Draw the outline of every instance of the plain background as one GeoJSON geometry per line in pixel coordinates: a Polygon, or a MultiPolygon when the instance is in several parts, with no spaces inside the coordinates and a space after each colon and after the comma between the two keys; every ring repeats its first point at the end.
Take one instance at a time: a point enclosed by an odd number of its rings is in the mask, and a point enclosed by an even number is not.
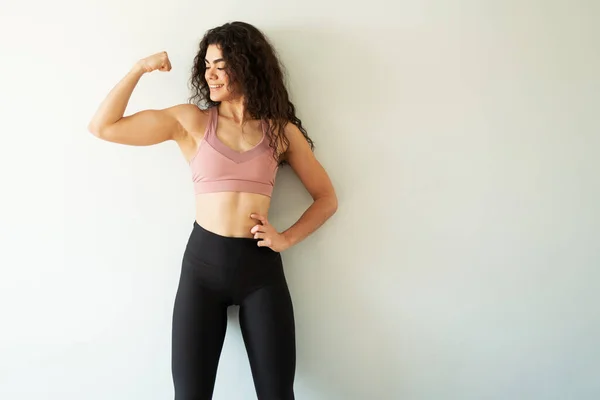
{"type": "MultiPolygon", "coordinates": [[[[369,1],[365,2],[327,1],[86,1],[2,2],[0,27],[2,61],[0,107],[2,115],[0,239],[0,399],[120,400],[173,398],[170,370],[170,322],[182,254],[193,223],[193,190],[188,168],[174,143],[138,148],[101,142],[86,131],[87,123],[106,94],[138,59],[165,49],[171,56],[173,71],[143,76],[126,113],[187,102],[190,69],[200,38],[207,29],[235,19],[253,23],[269,35],[287,69],[290,94],[316,146],[316,154],[330,174],[339,195],[339,212],[316,234],[283,254],[294,303],[298,335],[297,398],[314,400],[403,399],[411,400],[600,399],[600,315],[599,176],[600,8],[595,1],[369,1]]],[[[237,320],[237,309],[232,308],[214,396],[216,400],[256,398],[237,320]]],[[[295,222],[311,200],[289,167],[279,172],[270,220],[281,230],[295,222]]]]}

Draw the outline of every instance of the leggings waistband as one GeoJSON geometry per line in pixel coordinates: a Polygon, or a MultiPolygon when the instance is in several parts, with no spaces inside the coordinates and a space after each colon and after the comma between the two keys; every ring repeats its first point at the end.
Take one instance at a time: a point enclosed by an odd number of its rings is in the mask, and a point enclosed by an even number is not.
{"type": "Polygon", "coordinates": [[[258,247],[259,239],[239,237],[230,237],[219,235],[204,228],[194,221],[192,231],[186,249],[187,254],[203,262],[213,265],[226,265],[230,266],[237,265],[241,262],[248,264],[262,263],[275,261],[280,258],[280,254],[267,247],[258,247]]]}

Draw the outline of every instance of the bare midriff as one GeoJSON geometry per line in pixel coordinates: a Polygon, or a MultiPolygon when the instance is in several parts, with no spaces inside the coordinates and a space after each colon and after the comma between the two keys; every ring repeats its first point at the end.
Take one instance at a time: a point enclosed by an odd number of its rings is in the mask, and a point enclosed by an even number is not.
{"type": "Polygon", "coordinates": [[[251,228],[260,222],[250,217],[251,214],[259,214],[268,219],[268,212],[270,204],[270,197],[259,194],[240,192],[217,192],[196,195],[196,222],[202,227],[207,230],[222,236],[233,237],[252,237],[251,228]]]}

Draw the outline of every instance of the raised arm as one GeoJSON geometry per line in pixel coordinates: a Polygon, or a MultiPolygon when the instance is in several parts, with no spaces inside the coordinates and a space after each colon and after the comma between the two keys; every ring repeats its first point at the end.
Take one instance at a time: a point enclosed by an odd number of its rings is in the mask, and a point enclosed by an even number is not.
{"type": "Polygon", "coordinates": [[[166,52],[161,52],[138,61],[126,75],[109,93],[101,104],[88,126],[88,130],[99,138],[107,141],[129,145],[144,146],[156,144],[169,140],[177,140],[185,136],[186,132],[178,120],[177,115],[178,106],[168,108],[160,110],[146,110],[135,113],[129,116],[123,116],[133,91],[139,81],[144,74],[155,70],[164,71],[171,71],[171,65],[166,52]]]}

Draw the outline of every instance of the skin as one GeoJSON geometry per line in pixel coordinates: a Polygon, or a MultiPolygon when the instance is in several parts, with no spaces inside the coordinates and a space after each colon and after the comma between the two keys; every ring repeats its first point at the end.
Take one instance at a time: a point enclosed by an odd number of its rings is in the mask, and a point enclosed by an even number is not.
{"type": "MultiPolygon", "coordinates": [[[[268,216],[271,197],[258,194],[242,192],[222,192],[196,195],[196,222],[207,230],[223,236],[257,238],[257,246],[266,246],[277,252],[283,251],[303,240],[311,234],[337,211],[337,197],[329,177],[325,170],[315,157],[303,135],[295,125],[289,123],[284,130],[290,144],[286,148],[279,146],[280,157],[288,162],[314,200],[296,223],[280,233],[269,223],[268,216]]],[[[148,146],[172,140],[177,143],[183,156],[188,163],[196,152],[204,134],[208,120],[208,114],[192,104],[182,104],[159,110],[145,110],[124,117],[125,110],[134,89],[143,75],[155,71],[171,71],[171,64],[165,51],[140,60],[110,92],[101,104],[87,127],[96,137],[110,142],[138,146],[148,146]]],[[[231,85],[224,68],[226,63],[218,46],[212,45],[207,49],[205,78],[210,85],[219,85],[210,94],[212,101],[220,101],[217,135],[222,142],[232,149],[242,152],[253,148],[262,139],[261,121],[249,119],[244,106],[244,96],[238,88],[231,85]]]]}

